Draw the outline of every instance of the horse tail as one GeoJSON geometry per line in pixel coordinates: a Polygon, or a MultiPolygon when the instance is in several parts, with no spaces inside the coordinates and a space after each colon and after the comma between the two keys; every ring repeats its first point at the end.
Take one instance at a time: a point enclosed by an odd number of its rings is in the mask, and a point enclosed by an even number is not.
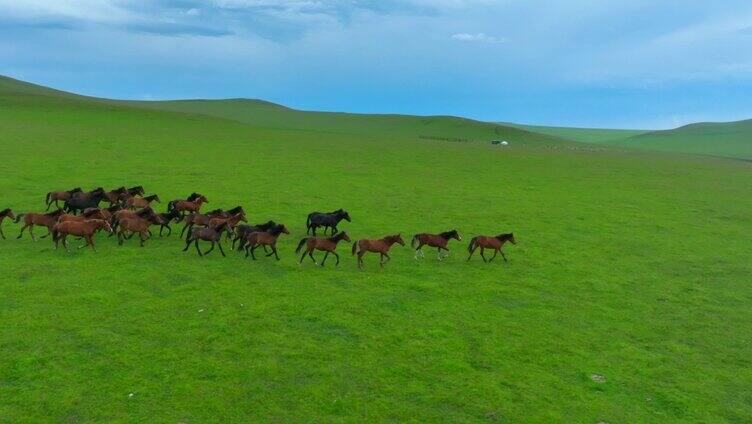
{"type": "Polygon", "coordinates": [[[419,236],[417,233],[412,239],[411,242],[411,246],[412,248],[416,248],[416,243],[418,242],[419,236]]]}
{"type": "Polygon", "coordinates": [[[309,238],[307,237],[302,239],[301,239],[295,251],[295,253],[299,253],[304,244],[308,241],[309,238]]]}
{"type": "Polygon", "coordinates": [[[357,240],[353,243],[352,250],[352,255],[355,255],[356,253],[357,248],[358,244],[359,241],[357,240]]]}
{"type": "Polygon", "coordinates": [[[25,214],[23,213],[20,214],[15,216],[17,217],[15,218],[14,223],[19,223],[21,219],[25,214]]]}
{"type": "Polygon", "coordinates": [[[472,252],[475,244],[477,243],[477,237],[473,237],[475,238],[472,238],[468,246],[468,252],[472,252]]]}

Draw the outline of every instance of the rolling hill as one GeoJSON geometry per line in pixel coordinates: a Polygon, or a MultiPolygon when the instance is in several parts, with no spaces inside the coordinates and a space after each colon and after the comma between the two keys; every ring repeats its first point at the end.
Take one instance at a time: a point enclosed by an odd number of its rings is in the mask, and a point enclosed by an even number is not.
{"type": "Polygon", "coordinates": [[[555,137],[574,141],[591,143],[604,142],[610,142],[640,135],[646,133],[646,130],[605,129],[591,128],[561,127],[530,125],[526,125],[510,123],[502,123],[502,124],[520,128],[532,132],[549,135],[555,137]]]}
{"type": "Polygon", "coordinates": [[[662,131],[651,131],[621,139],[605,141],[614,145],[656,150],[710,155],[744,159],[752,159],[752,119],[734,122],[722,123],[702,123],[692,124],[675,129],[662,131]]]}
{"type": "Polygon", "coordinates": [[[309,114],[254,101],[122,102],[71,95],[5,79],[0,82],[0,210],[11,207],[16,215],[45,211],[44,194],[51,190],[142,185],[163,200],[154,207],[163,212],[166,202],[199,191],[210,199],[205,209],[245,206],[251,224],[273,219],[291,229],[279,239],[280,262],[266,256],[253,261],[225,247],[227,258],[215,251],[202,258],[179,237],[181,222],[170,237],[155,235],[140,248],[135,238],[120,245],[102,232],[96,236],[97,249],[56,250],[48,238],[32,241],[12,219],[1,223],[7,238],[0,240],[0,421],[14,422],[585,422],[752,422],[750,395],[752,343],[745,335],[752,327],[751,246],[752,168],[749,162],[617,148],[589,149],[583,144],[518,129],[512,148],[500,149],[485,142],[508,127],[454,118],[309,114]],[[376,254],[368,254],[364,271],[357,268],[348,244],[340,245],[341,265],[321,267],[295,253],[310,211],[346,208],[353,220],[340,226],[353,240],[402,233],[409,245],[393,247],[390,262],[381,269],[376,254]],[[467,259],[467,244],[473,236],[513,232],[518,244],[503,246],[510,262],[467,259]],[[409,243],[414,233],[459,230],[463,241],[450,241],[451,256],[438,262],[435,248],[418,261],[409,243]]]}

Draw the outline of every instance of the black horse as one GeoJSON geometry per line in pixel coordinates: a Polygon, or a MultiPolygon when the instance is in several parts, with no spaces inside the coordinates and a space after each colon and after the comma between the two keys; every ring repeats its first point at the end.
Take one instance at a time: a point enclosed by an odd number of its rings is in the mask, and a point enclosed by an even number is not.
{"type": "Polygon", "coordinates": [[[161,218],[163,223],[160,224],[160,228],[159,235],[161,238],[163,235],[163,230],[167,229],[168,233],[167,234],[168,238],[171,234],[172,230],[169,224],[174,221],[175,223],[180,222],[183,218],[181,213],[177,211],[173,210],[165,213],[158,213],[157,215],[161,218]]]}
{"type": "Polygon", "coordinates": [[[106,198],[106,191],[101,187],[99,187],[90,192],[81,192],[73,194],[64,204],[64,209],[66,212],[76,214],[88,208],[98,208],[100,203],[106,198]]]}
{"type": "Polygon", "coordinates": [[[324,227],[324,234],[326,234],[326,229],[330,227],[332,235],[338,232],[337,226],[341,220],[345,220],[351,223],[351,219],[348,213],[342,209],[337,210],[329,213],[313,212],[308,215],[307,220],[307,234],[316,235],[316,230],[319,226],[324,227]]]}
{"type": "Polygon", "coordinates": [[[235,236],[232,241],[231,249],[235,250],[235,245],[239,240],[238,251],[239,252],[243,251],[246,243],[247,235],[253,232],[266,231],[277,224],[272,220],[267,221],[269,222],[253,225],[246,225],[242,224],[235,227],[235,236]]]}

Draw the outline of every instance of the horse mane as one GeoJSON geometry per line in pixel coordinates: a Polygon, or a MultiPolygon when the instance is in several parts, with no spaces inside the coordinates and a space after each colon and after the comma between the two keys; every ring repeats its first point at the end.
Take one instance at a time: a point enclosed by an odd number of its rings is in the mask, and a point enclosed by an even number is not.
{"type": "Polygon", "coordinates": [[[443,232],[438,235],[445,239],[449,239],[458,234],[456,230],[451,230],[449,231],[443,232]]]}
{"type": "Polygon", "coordinates": [[[190,201],[194,201],[195,200],[199,197],[201,196],[201,194],[194,192],[188,196],[186,200],[190,201]]]}
{"type": "Polygon", "coordinates": [[[153,213],[153,209],[150,207],[145,207],[136,212],[136,216],[137,215],[141,217],[144,217],[146,214],[153,213]]]}
{"type": "Polygon", "coordinates": [[[396,235],[389,235],[383,238],[382,240],[385,242],[390,243],[390,242],[393,243],[397,241],[400,237],[400,235],[398,234],[396,235]]]}
{"type": "Polygon", "coordinates": [[[0,212],[0,216],[4,216],[8,214],[11,210],[10,208],[7,208],[1,211],[0,212]]]}
{"type": "Polygon", "coordinates": [[[227,213],[232,214],[236,214],[242,212],[244,212],[243,207],[239,205],[231,209],[227,210],[227,213]]]}
{"type": "Polygon", "coordinates": [[[503,233],[496,236],[494,237],[501,241],[507,240],[511,238],[513,235],[513,233],[503,233]]]}
{"type": "Polygon", "coordinates": [[[73,193],[82,192],[82,188],[80,187],[76,187],[69,191],[71,193],[73,193]]]}
{"type": "Polygon", "coordinates": [[[285,226],[281,224],[274,224],[267,232],[270,234],[275,236],[281,234],[285,228],[285,226]]]}
{"type": "Polygon", "coordinates": [[[159,196],[156,194],[155,194],[148,196],[144,197],[145,200],[150,201],[154,200],[159,196]]]}
{"type": "Polygon", "coordinates": [[[120,187],[113,190],[111,191],[114,193],[122,193],[126,191],[126,188],[123,186],[120,187]]]}

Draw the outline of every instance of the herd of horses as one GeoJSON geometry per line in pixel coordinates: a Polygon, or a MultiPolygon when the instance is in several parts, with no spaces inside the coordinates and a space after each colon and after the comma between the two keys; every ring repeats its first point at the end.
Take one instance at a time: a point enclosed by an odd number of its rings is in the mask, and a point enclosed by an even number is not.
{"type": "MultiPolygon", "coordinates": [[[[203,256],[218,248],[222,256],[226,256],[221,242],[223,237],[232,243],[230,248],[256,260],[256,251],[260,246],[267,257],[273,256],[280,261],[276,240],[283,234],[291,234],[286,226],[272,220],[257,224],[249,224],[242,205],[227,210],[217,209],[202,213],[202,207],[210,201],[205,196],[195,192],[184,199],[171,200],[167,204],[167,212],[157,213],[152,204],[162,202],[158,195],[146,195],[142,185],[129,188],[122,187],[109,191],[99,187],[87,192],[78,187],[70,190],[49,192],[45,197],[46,211],[37,213],[29,212],[15,215],[10,208],[0,211],[0,237],[6,238],[2,228],[3,221],[7,218],[23,225],[17,238],[21,238],[26,231],[35,242],[34,227],[44,227],[48,232],[40,238],[51,237],[56,249],[62,244],[69,251],[68,236],[86,241],[79,248],[89,247],[96,252],[94,237],[101,230],[117,237],[119,245],[137,235],[141,247],[152,237],[152,228],[159,227],[159,237],[169,237],[172,233],[171,224],[184,223],[179,237],[185,237],[184,252],[193,244],[199,256],[203,256]],[[205,252],[199,248],[199,241],[211,244],[205,252]]],[[[340,258],[336,250],[341,241],[352,243],[351,254],[356,257],[359,269],[364,266],[363,256],[370,252],[379,254],[382,268],[391,258],[389,252],[394,244],[406,246],[401,234],[389,235],[379,239],[361,239],[353,242],[347,233],[338,229],[342,221],[352,222],[349,213],[341,208],[331,212],[311,212],[306,219],[306,237],[300,240],[295,251],[302,263],[307,255],[318,266],[314,251],[325,252],[320,265],[324,265],[330,253],[339,265],[340,258]],[[316,235],[317,229],[323,229],[323,235],[316,235]]],[[[423,247],[436,248],[439,262],[447,257],[450,251],[448,245],[451,240],[461,241],[462,237],[456,229],[436,234],[420,233],[413,236],[410,245],[415,251],[415,260],[424,257],[423,247]]],[[[468,248],[468,262],[478,248],[484,262],[492,262],[499,253],[507,261],[502,248],[506,242],[517,244],[513,233],[505,233],[494,236],[477,236],[471,239],[468,248]],[[490,259],[484,255],[487,249],[494,252],[490,259]]]]}

